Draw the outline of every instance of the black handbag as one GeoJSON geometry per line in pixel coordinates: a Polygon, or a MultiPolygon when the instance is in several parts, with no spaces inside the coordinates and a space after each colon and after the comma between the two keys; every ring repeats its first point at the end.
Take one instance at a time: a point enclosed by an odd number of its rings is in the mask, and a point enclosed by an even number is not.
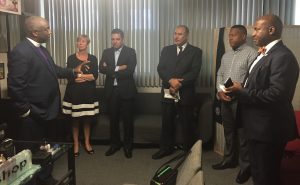
{"type": "Polygon", "coordinates": [[[176,185],[176,180],[178,172],[178,168],[183,162],[190,152],[184,152],[179,154],[162,165],[159,168],[155,173],[150,182],[150,185],[176,185]],[[174,166],[176,167],[172,168],[169,164],[178,160],[180,161],[174,166]]]}

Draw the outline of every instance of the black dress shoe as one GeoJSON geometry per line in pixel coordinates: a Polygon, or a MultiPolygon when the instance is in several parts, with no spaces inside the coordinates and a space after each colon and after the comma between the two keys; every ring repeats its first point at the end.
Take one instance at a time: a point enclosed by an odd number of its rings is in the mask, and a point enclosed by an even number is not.
{"type": "Polygon", "coordinates": [[[240,184],[242,184],[248,181],[251,176],[251,172],[250,169],[247,169],[243,171],[240,170],[236,179],[236,182],[240,184]]]}
{"type": "Polygon", "coordinates": [[[132,158],[132,150],[130,149],[124,149],[124,154],[126,158],[132,158]]]}
{"type": "Polygon", "coordinates": [[[235,168],[237,165],[233,163],[228,163],[223,162],[216,164],[212,165],[212,168],[216,170],[222,170],[230,168],[235,168]]]}
{"type": "Polygon", "coordinates": [[[114,154],[119,150],[120,150],[120,147],[111,147],[106,151],[105,156],[110,156],[114,154]]]}
{"type": "Polygon", "coordinates": [[[159,151],[152,155],[152,159],[160,159],[166,156],[168,156],[172,154],[173,152],[173,150],[159,150],[159,151]]]}
{"type": "Polygon", "coordinates": [[[95,153],[94,149],[93,148],[90,150],[88,150],[85,146],[84,148],[86,152],[86,153],[91,155],[95,153]]]}

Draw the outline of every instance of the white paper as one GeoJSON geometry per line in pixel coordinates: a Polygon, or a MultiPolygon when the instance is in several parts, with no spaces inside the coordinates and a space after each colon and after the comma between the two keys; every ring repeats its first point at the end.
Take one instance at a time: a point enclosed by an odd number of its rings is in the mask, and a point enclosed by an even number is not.
{"type": "Polygon", "coordinates": [[[175,95],[170,94],[170,93],[169,89],[164,89],[164,98],[178,100],[176,101],[180,100],[180,98],[179,91],[176,92],[175,95]]]}
{"type": "Polygon", "coordinates": [[[223,84],[219,84],[219,88],[224,92],[225,90],[225,86],[223,84]]]}

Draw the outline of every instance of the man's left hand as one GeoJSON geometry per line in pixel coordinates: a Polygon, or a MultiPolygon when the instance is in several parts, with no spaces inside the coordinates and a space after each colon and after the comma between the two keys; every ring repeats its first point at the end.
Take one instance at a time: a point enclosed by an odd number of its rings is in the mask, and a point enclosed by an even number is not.
{"type": "Polygon", "coordinates": [[[181,81],[182,83],[183,79],[173,78],[169,80],[169,82],[170,86],[176,90],[177,90],[182,86],[181,81]]]}
{"type": "Polygon", "coordinates": [[[171,87],[169,89],[170,94],[173,95],[179,90],[177,90],[171,87]]]}
{"type": "Polygon", "coordinates": [[[121,71],[119,70],[123,70],[127,69],[127,65],[120,65],[118,70],[121,71]]]}

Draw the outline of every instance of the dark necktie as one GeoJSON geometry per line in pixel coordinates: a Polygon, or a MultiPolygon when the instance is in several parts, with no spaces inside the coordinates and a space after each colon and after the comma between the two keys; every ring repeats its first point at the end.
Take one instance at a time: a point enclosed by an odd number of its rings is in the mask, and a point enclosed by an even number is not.
{"type": "Polygon", "coordinates": [[[44,60],[49,68],[52,70],[54,70],[53,67],[48,59],[47,55],[46,54],[42,49],[41,47],[36,47],[38,51],[44,59],[44,60]]]}
{"type": "Polygon", "coordinates": [[[179,51],[178,55],[180,55],[182,52],[183,47],[181,46],[179,46],[179,51]]]}

